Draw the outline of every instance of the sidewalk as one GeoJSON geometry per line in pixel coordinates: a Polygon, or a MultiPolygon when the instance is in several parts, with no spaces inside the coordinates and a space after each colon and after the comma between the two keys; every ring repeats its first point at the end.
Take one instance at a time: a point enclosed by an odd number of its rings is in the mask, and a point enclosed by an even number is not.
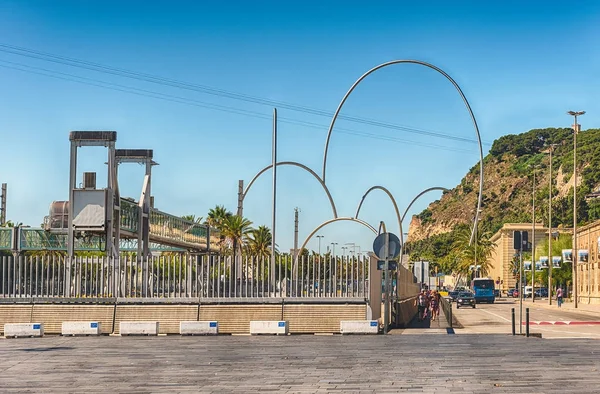
{"type": "Polygon", "coordinates": [[[413,319],[408,325],[407,329],[437,329],[444,330],[449,328],[447,321],[442,308],[440,308],[440,312],[438,317],[434,320],[429,319],[425,319],[421,321],[418,320],[416,315],[413,319]]]}
{"type": "MultiPolygon", "coordinates": [[[[580,312],[600,315],[600,304],[587,304],[587,299],[582,302],[580,301],[577,308],[574,307],[574,302],[568,301],[563,303],[560,309],[566,310],[574,312],[580,312]]],[[[532,308],[559,309],[556,299],[552,299],[552,305],[548,305],[548,301],[547,297],[542,299],[537,299],[533,302],[529,299],[523,299],[523,305],[532,308]]],[[[519,299],[508,298],[508,300],[515,300],[515,305],[519,305],[519,299]]]]}

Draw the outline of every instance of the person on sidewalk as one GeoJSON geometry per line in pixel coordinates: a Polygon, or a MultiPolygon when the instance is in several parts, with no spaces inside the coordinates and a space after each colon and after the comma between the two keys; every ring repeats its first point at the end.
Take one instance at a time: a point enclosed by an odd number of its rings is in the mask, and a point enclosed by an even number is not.
{"type": "Polygon", "coordinates": [[[428,299],[427,295],[425,291],[426,290],[422,290],[420,294],[417,297],[415,301],[416,305],[418,309],[418,321],[420,322],[426,318],[427,317],[428,299]]]}
{"type": "Polygon", "coordinates": [[[560,309],[562,304],[563,298],[563,294],[562,289],[560,286],[557,290],[556,294],[557,304],[560,309]]]}
{"type": "Polygon", "coordinates": [[[439,294],[435,289],[432,294],[431,300],[430,304],[431,310],[432,321],[435,321],[438,316],[439,318],[439,308],[440,296],[439,294]]]}

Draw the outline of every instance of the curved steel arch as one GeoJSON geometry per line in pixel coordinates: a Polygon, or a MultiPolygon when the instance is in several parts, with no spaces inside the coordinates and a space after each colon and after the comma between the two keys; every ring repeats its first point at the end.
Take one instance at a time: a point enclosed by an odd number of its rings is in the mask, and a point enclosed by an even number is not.
{"type": "Polygon", "coordinates": [[[457,82],[441,69],[434,65],[418,60],[405,59],[401,60],[395,60],[384,63],[374,67],[365,73],[355,82],[344,96],[335,112],[329,127],[324,150],[322,180],[324,184],[326,180],[326,163],[329,144],[332,131],[336,120],[342,107],[349,96],[358,84],[370,74],[382,68],[392,65],[405,63],[421,65],[434,70],[443,75],[446,79],[452,83],[460,95],[471,117],[476,133],[478,141],[480,157],[480,177],[478,201],[473,230],[473,232],[478,221],[481,208],[483,189],[483,152],[479,129],[474,114],[468,101],[457,82]]]}
{"type": "Polygon", "coordinates": [[[337,217],[339,218],[330,219],[322,223],[313,230],[308,236],[305,240],[302,245],[299,249],[300,251],[304,249],[312,237],[322,228],[332,223],[340,221],[350,221],[358,223],[368,228],[375,234],[377,234],[377,229],[376,229],[368,223],[362,220],[356,218],[348,217],[337,217]]]}
{"type": "MultiPolygon", "coordinates": [[[[284,161],[280,162],[276,162],[276,166],[285,165],[289,165],[298,167],[308,172],[316,178],[319,182],[326,193],[332,208],[334,218],[338,218],[336,206],[333,199],[330,193],[328,188],[321,178],[311,169],[305,165],[297,162],[291,161],[284,161]]],[[[253,184],[262,174],[272,168],[274,166],[271,164],[265,167],[254,176],[246,187],[242,195],[242,201],[245,199],[246,195],[253,184]]]]}
{"type": "Polygon", "coordinates": [[[403,222],[408,212],[412,206],[416,201],[418,199],[423,195],[429,192],[438,190],[441,191],[449,191],[451,190],[444,187],[432,187],[427,189],[426,189],[421,192],[416,196],[413,199],[409,204],[406,209],[402,216],[402,220],[403,222]]]}
{"type": "Polygon", "coordinates": [[[356,213],[354,217],[358,219],[359,212],[365,199],[370,192],[377,189],[384,191],[388,195],[391,200],[395,210],[398,222],[400,234],[399,236],[402,247],[403,247],[404,243],[402,223],[402,219],[395,199],[391,192],[386,188],[382,186],[377,185],[370,188],[363,196],[357,208],[356,213]]]}
{"type": "MultiPolygon", "coordinates": [[[[362,220],[356,218],[346,217],[338,217],[336,218],[330,219],[322,223],[313,230],[308,236],[305,240],[302,245],[298,250],[301,251],[305,248],[307,244],[310,240],[319,230],[328,225],[335,222],[342,221],[350,221],[358,223],[370,229],[373,233],[377,235],[377,230],[372,226],[368,223],[362,220]]],[[[294,266],[292,272],[296,273],[298,258],[298,253],[294,260],[294,266]]]]}
{"type": "MultiPolygon", "coordinates": [[[[426,189],[421,192],[416,196],[413,199],[409,204],[406,209],[403,215],[402,216],[402,221],[404,221],[405,217],[407,214],[409,210],[416,201],[419,198],[423,195],[431,191],[439,190],[442,191],[449,191],[451,190],[444,187],[432,187],[427,189],[426,189]]],[[[471,234],[469,245],[473,242],[474,237],[476,229],[475,228],[475,223],[474,225],[471,234]]]]}

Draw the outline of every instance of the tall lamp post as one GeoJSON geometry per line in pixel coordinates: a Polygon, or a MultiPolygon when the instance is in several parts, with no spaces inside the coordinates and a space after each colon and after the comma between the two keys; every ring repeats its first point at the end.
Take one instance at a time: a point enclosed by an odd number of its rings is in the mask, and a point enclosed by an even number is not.
{"type": "Polygon", "coordinates": [[[532,237],[531,241],[532,245],[532,304],[535,300],[535,270],[536,266],[535,255],[535,212],[535,189],[536,169],[539,168],[539,165],[535,165],[531,167],[533,167],[532,198],[532,237]]]}
{"type": "Polygon", "coordinates": [[[553,151],[557,144],[550,144],[549,155],[549,185],[548,208],[548,229],[549,233],[548,240],[548,258],[549,262],[548,271],[548,304],[551,305],[552,303],[552,278],[553,262],[552,255],[553,257],[552,248],[552,188],[553,184],[552,161],[552,155],[553,151]]]}
{"type": "Polygon", "coordinates": [[[318,239],[318,245],[319,257],[321,254],[321,239],[325,237],[322,235],[318,235],[316,236],[318,239]]]}
{"type": "Polygon", "coordinates": [[[337,242],[333,242],[331,243],[332,247],[332,254],[335,260],[335,245],[339,244],[337,242]]]}
{"type": "Polygon", "coordinates": [[[573,290],[572,290],[574,301],[574,307],[578,308],[577,267],[578,256],[577,245],[577,169],[577,134],[580,130],[580,126],[577,121],[577,117],[585,114],[585,111],[569,111],[566,113],[574,117],[574,122],[573,126],[574,134],[574,148],[573,153],[574,159],[574,170],[573,205],[573,228],[572,251],[573,254],[572,271],[573,280],[572,278],[573,290]]]}

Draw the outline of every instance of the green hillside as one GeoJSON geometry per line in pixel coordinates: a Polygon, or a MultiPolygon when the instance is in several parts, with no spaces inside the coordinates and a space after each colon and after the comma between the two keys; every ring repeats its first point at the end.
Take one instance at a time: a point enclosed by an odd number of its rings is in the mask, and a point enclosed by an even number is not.
{"type": "MultiPolygon", "coordinates": [[[[569,128],[533,129],[523,134],[504,136],[496,140],[484,160],[484,187],[480,231],[489,235],[495,233],[504,223],[532,221],[533,166],[539,165],[536,171],[535,184],[536,221],[548,223],[549,165],[549,152],[551,144],[557,144],[552,154],[552,226],[572,228],[573,216],[573,131],[569,128]]],[[[479,184],[479,165],[477,164],[465,175],[460,184],[432,204],[412,220],[406,249],[413,260],[424,259],[443,261],[454,247],[461,228],[469,226],[473,219],[479,184]]],[[[600,199],[589,198],[590,193],[600,190],[600,129],[589,129],[579,133],[577,137],[578,181],[577,189],[578,211],[578,224],[582,225],[600,219],[600,199]]]]}

